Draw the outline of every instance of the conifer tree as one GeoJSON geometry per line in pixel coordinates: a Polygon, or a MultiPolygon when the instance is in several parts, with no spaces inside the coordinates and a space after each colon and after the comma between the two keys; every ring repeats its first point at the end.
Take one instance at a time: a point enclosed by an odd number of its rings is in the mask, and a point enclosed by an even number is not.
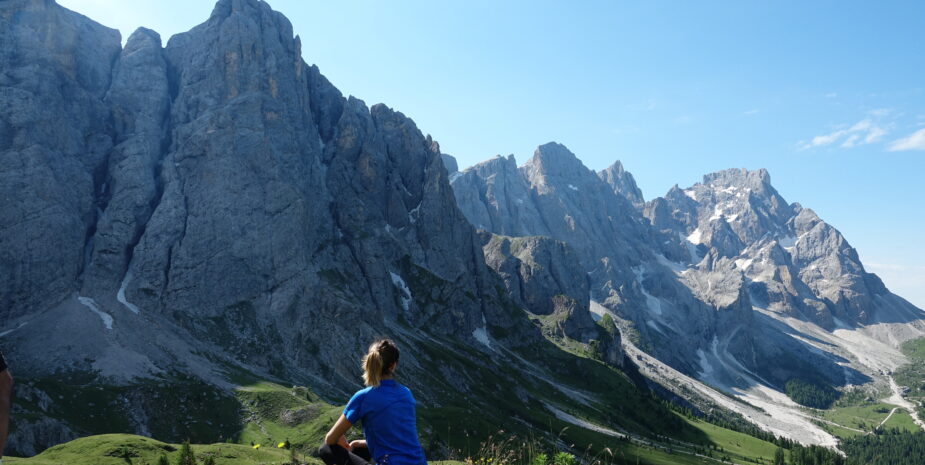
{"type": "Polygon", "coordinates": [[[180,454],[177,460],[176,465],[198,465],[188,440],[181,445],[180,454]]]}
{"type": "Polygon", "coordinates": [[[775,453],[773,465],[785,465],[785,458],[783,448],[779,446],[776,450],[775,453]]]}

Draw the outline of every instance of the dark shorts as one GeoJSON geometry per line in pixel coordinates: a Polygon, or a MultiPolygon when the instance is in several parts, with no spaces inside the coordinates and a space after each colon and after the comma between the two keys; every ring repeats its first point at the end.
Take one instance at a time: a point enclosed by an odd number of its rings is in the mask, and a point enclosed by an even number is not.
{"type": "Polygon", "coordinates": [[[1,350],[0,353],[0,372],[2,372],[8,369],[8,366],[3,355],[1,350]]]}

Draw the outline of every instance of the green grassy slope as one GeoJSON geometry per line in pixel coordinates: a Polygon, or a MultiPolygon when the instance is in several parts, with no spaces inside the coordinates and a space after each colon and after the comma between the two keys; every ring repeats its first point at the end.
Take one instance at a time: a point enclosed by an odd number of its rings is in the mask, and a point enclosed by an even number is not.
{"type": "MultiPolygon", "coordinates": [[[[907,341],[901,346],[902,351],[909,359],[910,362],[898,368],[894,374],[894,379],[900,386],[904,386],[909,388],[906,398],[920,406],[925,402],[925,338],[919,338],[907,341]]],[[[919,407],[920,416],[925,416],[925,408],[919,407]]]]}
{"type": "MultiPolygon", "coordinates": [[[[669,413],[682,427],[683,435],[674,440],[654,434],[650,437],[639,436],[628,440],[584,428],[557,418],[541,404],[504,421],[498,419],[497,412],[490,412],[477,405],[465,406],[445,406],[419,409],[419,429],[425,446],[443,445],[445,453],[456,459],[472,458],[477,460],[488,437],[509,439],[513,447],[532,445],[537,450],[553,453],[558,449],[568,449],[580,457],[596,457],[604,463],[690,464],[717,463],[713,459],[696,456],[708,454],[717,459],[726,456],[739,463],[771,460],[775,445],[697,420],[690,420],[673,413],[669,413]]],[[[275,448],[277,443],[288,440],[301,457],[309,457],[343,407],[325,403],[305,388],[289,388],[270,382],[262,381],[239,387],[234,396],[240,402],[243,428],[232,440],[238,444],[223,443],[192,446],[199,458],[214,454],[218,465],[281,464],[289,461],[289,452],[275,448]],[[261,444],[260,450],[253,449],[250,443],[261,444]]],[[[95,465],[154,464],[161,453],[166,453],[173,463],[178,446],[143,437],[121,434],[108,434],[83,438],[51,448],[30,459],[10,459],[9,463],[36,465],[95,465]]],[[[606,415],[587,415],[589,411],[571,410],[576,419],[595,423],[606,415]]],[[[355,430],[350,433],[351,438],[361,436],[361,431],[355,430]]]]}
{"type": "MultiPolygon", "coordinates": [[[[31,465],[154,465],[162,454],[166,455],[171,463],[175,463],[179,453],[179,445],[169,444],[143,437],[123,434],[110,434],[82,438],[50,448],[38,455],[29,459],[4,457],[5,463],[31,465]]],[[[208,445],[192,445],[193,452],[200,462],[208,456],[214,457],[218,465],[227,465],[283,464],[290,460],[290,451],[271,447],[263,447],[255,449],[248,445],[220,443],[208,445]]],[[[309,463],[320,464],[319,460],[312,458],[305,458],[309,463]]]]}

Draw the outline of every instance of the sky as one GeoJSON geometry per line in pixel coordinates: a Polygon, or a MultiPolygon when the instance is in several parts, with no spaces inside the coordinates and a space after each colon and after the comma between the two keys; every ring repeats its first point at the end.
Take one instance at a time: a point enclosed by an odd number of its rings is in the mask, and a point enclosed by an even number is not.
{"type": "MultiPolygon", "coordinates": [[[[800,203],[840,230],[858,251],[867,269],[880,275],[890,289],[925,309],[925,193],[922,188],[925,154],[925,2],[806,1],[582,1],[340,1],[271,0],[270,4],[289,18],[302,41],[303,59],[319,68],[344,94],[354,95],[370,105],[382,102],[410,117],[464,168],[497,154],[513,154],[522,164],[537,146],[552,140],[565,144],[591,169],[601,170],[619,159],[636,179],[647,200],[664,195],[672,185],[690,186],[707,173],[733,167],[768,168],[774,185],[787,201],[800,203]]],[[[121,31],[124,41],[138,25],[159,31],[164,41],[206,20],[215,2],[207,0],[57,0],[61,4],[121,31]]]]}

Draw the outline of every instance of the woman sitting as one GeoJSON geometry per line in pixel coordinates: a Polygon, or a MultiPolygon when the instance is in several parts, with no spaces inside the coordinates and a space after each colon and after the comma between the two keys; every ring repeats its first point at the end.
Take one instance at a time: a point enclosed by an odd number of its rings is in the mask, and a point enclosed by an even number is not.
{"type": "Polygon", "coordinates": [[[372,344],[362,361],[364,384],[368,387],[355,393],[348,403],[343,413],[327,434],[319,452],[320,456],[326,465],[368,465],[372,463],[379,465],[427,465],[417,434],[415,408],[415,400],[410,390],[393,379],[399,358],[399,349],[391,340],[385,339],[372,344]],[[347,441],[345,434],[356,422],[361,422],[365,440],[347,441]]]}

